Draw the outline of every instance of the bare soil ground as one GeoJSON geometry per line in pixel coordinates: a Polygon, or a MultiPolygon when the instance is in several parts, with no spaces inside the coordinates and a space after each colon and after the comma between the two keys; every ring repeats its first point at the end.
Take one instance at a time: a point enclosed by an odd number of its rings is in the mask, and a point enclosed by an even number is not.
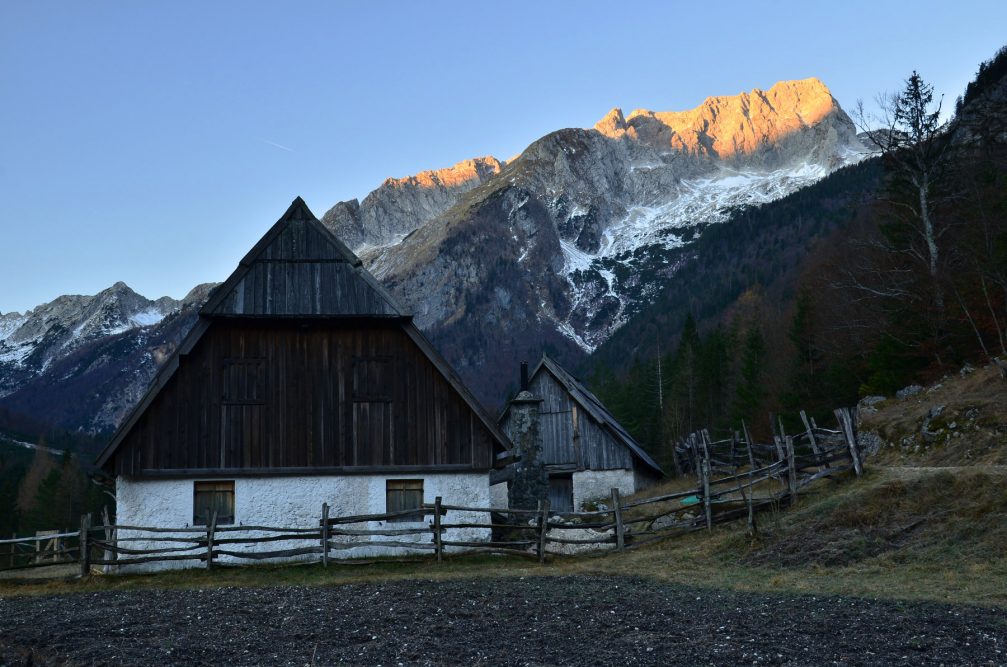
{"type": "Polygon", "coordinates": [[[566,576],[440,581],[423,580],[321,587],[244,588],[176,590],[112,591],[41,597],[0,598],[0,665],[219,665],[478,665],[733,665],[742,664],[801,665],[997,665],[1007,663],[1007,624],[1003,610],[916,602],[889,602],[852,598],[717,592],[623,577],[566,576]]]}

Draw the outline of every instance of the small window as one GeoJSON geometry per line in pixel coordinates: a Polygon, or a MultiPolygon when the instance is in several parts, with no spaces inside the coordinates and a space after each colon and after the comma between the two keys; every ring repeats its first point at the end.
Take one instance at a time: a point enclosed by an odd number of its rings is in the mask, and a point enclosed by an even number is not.
{"type": "Polygon", "coordinates": [[[392,357],[359,357],[354,359],[353,366],[353,400],[365,402],[388,402],[392,400],[391,390],[392,386],[392,357]]]}
{"type": "Polygon", "coordinates": [[[423,498],[423,479],[417,480],[386,480],[386,512],[391,513],[415,509],[419,510],[414,514],[409,514],[389,518],[388,522],[422,522],[424,514],[422,510],[423,498]]]}
{"type": "Polygon", "coordinates": [[[207,517],[215,512],[217,516],[216,525],[228,525],[234,523],[235,503],[234,481],[217,481],[201,482],[197,481],[194,485],[193,525],[207,525],[207,517]]]}
{"type": "Polygon", "coordinates": [[[262,359],[224,359],[221,388],[223,404],[231,405],[264,404],[264,365],[262,359]]]}

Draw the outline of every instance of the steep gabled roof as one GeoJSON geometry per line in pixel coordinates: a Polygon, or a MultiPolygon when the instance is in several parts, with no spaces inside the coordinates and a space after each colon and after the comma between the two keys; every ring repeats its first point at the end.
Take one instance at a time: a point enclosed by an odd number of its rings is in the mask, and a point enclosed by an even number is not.
{"type": "Polygon", "coordinates": [[[568,393],[591,417],[597,423],[631,451],[633,455],[660,475],[664,474],[661,468],[633,437],[629,434],[595,395],[578,380],[570,374],[555,361],[543,353],[543,357],[530,376],[534,377],[544,368],[565,388],[568,393]]]}
{"type": "Polygon", "coordinates": [[[409,315],[373,276],[362,266],[360,259],[314,216],[302,199],[298,196],[285,213],[239,263],[237,268],[226,281],[216,288],[199,313],[206,316],[330,317],[337,316],[375,316],[404,317],[409,315]]]}
{"type": "Polygon", "coordinates": [[[239,263],[238,267],[225,282],[216,288],[200,311],[199,319],[175,351],[158,371],[147,391],[120,426],[95,462],[98,468],[105,466],[123,441],[179,367],[179,358],[190,353],[216,317],[378,317],[398,320],[407,334],[486,427],[502,450],[510,450],[510,442],[449,365],[414,324],[407,313],[340,240],[315,218],[302,199],[298,196],[285,213],[239,263]],[[344,299],[331,298],[332,290],[343,291],[344,299]],[[309,289],[302,289],[298,281],[310,281],[309,289]]]}

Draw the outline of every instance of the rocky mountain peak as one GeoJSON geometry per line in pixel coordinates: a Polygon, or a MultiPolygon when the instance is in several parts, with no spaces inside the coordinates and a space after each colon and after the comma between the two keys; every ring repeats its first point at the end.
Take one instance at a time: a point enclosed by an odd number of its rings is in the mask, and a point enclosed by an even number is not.
{"type": "Polygon", "coordinates": [[[461,188],[474,181],[479,182],[499,172],[504,167],[503,163],[492,156],[485,156],[464,160],[446,168],[422,171],[414,175],[401,178],[387,178],[382,185],[401,189],[416,188],[461,188]]]}
{"type": "Polygon", "coordinates": [[[620,108],[616,107],[611,110],[600,120],[595,124],[594,129],[606,136],[613,138],[617,138],[623,136],[627,128],[626,121],[623,112],[620,108]]]}
{"type": "Polygon", "coordinates": [[[476,187],[502,170],[505,164],[491,155],[462,161],[446,168],[423,171],[415,175],[402,178],[389,178],[360,202],[356,200],[336,203],[322,218],[322,222],[328,226],[349,246],[360,253],[369,247],[380,246],[399,240],[427,221],[443,212],[453,204],[460,195],[476,187]]]}
{"type": "Polygon", "coordinates": [[[833,115],[838,123],[852,125],[823,82],[815,77],[802,80],[778,82],[768,90],[755,89],[738,95],[710,97],[692,110],[666,112],[636,109],[620,123],[621,112],[612,111],[594,128],[609,138],[629,138],[650,146],[714,158],[727,159],[755,154],[775,146],[806,129],[827,121],[833,115]]]}

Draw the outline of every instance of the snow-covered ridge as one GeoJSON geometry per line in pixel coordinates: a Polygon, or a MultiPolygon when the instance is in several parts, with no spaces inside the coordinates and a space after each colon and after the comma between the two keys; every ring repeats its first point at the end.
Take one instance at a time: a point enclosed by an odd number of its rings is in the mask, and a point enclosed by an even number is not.
{"type": "MultiPolygon", "coordinates": [[[[604,231],[599,250],[595,253],[584,253],[569,243],[562,243],[568,273],[589,268],[599,260],[633,252],[641,247],[658,244],[671,248],[681,245],[681,240],[674,232],[701,224],[725,222],[735,210],[768,203],[787,196],[824,178],[832,171],[821,164],[806,163],[796,167],[765,172],[743,172],[724,167],[716,176],[692,180],[682,179],[677,193],[669,199],[630,207],[624,218],[612,224],[604,231]]],[[[846,166],[862,159],[858,154],[851,153],[837,166],[846,166]]]]}
{"type": "MultiPolygon", "coordinates": [[[[9,313],[0,317],[0,371],[17,369],[34,374],[44,372],[54,359],[69,353],[86,343],[104,337],[120,334],[133,329],[156,325],[171,313],[177,310],[182,302],[165,297],[154,301],[147,299],[120,282],[93,296],[72,295],[62,296],[23,314],[9,313]],[[32,359],[32,367],[28,368],[29,359],[32,359]]],[[[0,386],[0,396],[5,392],[0,386]]]]}

